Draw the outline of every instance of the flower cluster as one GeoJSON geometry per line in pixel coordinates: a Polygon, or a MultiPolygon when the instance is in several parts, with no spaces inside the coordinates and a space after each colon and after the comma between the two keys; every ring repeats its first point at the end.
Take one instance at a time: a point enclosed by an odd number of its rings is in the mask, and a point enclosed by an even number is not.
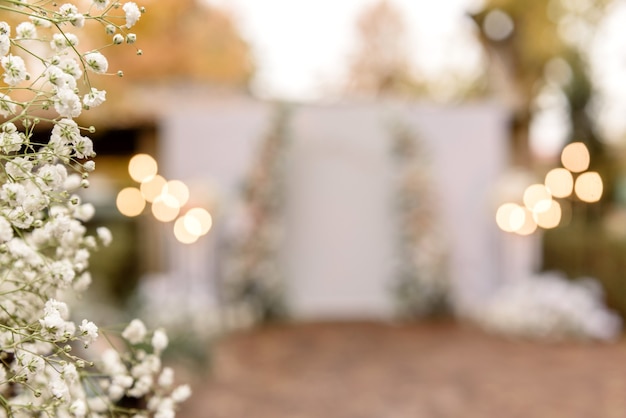
{"type": "Polygon", "coordinates": [[[559,339],[572,338],[610,340],[617,338],[621,330],[622,321],[619,316],[604,305],[602,288],[595,280],[588,278],[573,281],[556,272],[548,272],[511,282],[502,286],[489,301],[473,314],[474,319],[487,330],[517,337],[545,339],[559,339]]]}
{"type": "Polygon", "coordinates": [[[111,40],[110,44],[133,43],[137,37],[128,31],[140,18],[142,11],[133,1],[122,4],[107,0],[79,1],[75,4],[19,0],[0,0],[0,9],[6,21],[0,21],[0,165],[0,344],[0,417],[56,416],[61,417],[103,417],[108,416],[173,417],[176,404],[189,396],[188,386],[174,387],[172,369],[162,368],[159,356],[168,344],[163,330],[149,333],[139,321],[133,321],[121,336],[125,351],[105,350],[100,361],[88,351],[76,353],[94,344],[103,332],[91,321],[74,322],[64,298],[70,291],[82,293],[92,281],[88,270],[90,253],[100,245],[110,245],[111,233],[103,227],[91,235],[83,224],[94,215],[94,206],[81,201],[78,190],[89,185],[89,173],[95,169],[93,144],[88,135],[95,129],[82,127],[74,120],[84,111],[102,104],[107,94],[92,85],[92,75],[108,74],[108,61],[99,49],[90,48],[82,30],[88,25],[99,25],[111,40]]]}

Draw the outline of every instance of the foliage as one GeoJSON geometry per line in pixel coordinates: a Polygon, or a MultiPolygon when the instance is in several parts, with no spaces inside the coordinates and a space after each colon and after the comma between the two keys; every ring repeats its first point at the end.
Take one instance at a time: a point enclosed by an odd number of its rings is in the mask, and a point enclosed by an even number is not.
{"type": "Polygon", "coordinates": [[[286,153],[288,142],[286,127],[289,112],[284,108],[279,110],[273,127],[262,142],[257,159],[250,171],[244,191],[244,210],[242,222],[246,227],[239,235],[231,237],[228,261],[225,267],[225,297],[236,313],[236,322],[267,322],[286,316],[286,304],[284,298],[285,287],[282,263],[280,257],[283,230],[284,188],[286,153]]]}
{"type": "Polygon", "coordinates": [[[396,209],[398,248],[397,272],[394,283],[393,290],[397,299],[400,316],[408,318],[438,315],[448,311],[448,284],[445,243],[443,241],[436,212],[435,196],[433,195],[432,180],[429,175],[429,165],[423,143],[419,140],[405,127],[398,125],[392,128],[394,166],[396,173],[396,209]]]}
{"type": "Polygon", "coordinates": [[[119,337],[109,336],[91,321],[73,322],[66,299],[73,293],[80,295],[90,285],[89,263],[90,251],[110,244],[112,237],[108,228],[97,228],[95,235],[90,235],[84,223],[94,215],[93,205],[82,202],[76,191],[89,185],[89,173],[95,169],[93,143],[85,134],[94,132],[96,128],[80,126],[75,120],[82,112],[101,105],[106,99],[106,92],[95,87],[98,76],[111,75],[103,47],[90,45],[84,30],[94,26],[107,35],[106,46],[135,43],[136,35],[130,31],[144,11],[133,2],[120,3],[107,0],[58,4],[48,1],[1,0],[0,9],[9,21],[0,22],[0,60],[3,84],[0,88],[0,157],[2,169],[0,175],[0,416],[15,417],[45,416],[74,417],[136,416],[173,417],[176,405],[190,395],[187,385],[173,387],[173,370],[161,366],[160,355],[169,343],[164,331],[148,332],[140,320],[133,320],[119,337]],[[100,353],[85,349],[98,343],[103,333],[111,346],[100,353]],[[47,129],[49,133],[47,140],[37,142],[38,134],[47,129]]]}

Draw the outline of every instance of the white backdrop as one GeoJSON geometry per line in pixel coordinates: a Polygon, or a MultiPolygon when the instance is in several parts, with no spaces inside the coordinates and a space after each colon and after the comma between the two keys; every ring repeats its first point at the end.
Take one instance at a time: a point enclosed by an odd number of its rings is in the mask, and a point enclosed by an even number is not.
{"type": "MultiPolygon", "coordinates": [[[[494,104],[479,104],[450,108],[421,105],[347,103],[343,104],[296,106],[291,116],[289,133],[292,144],[289,152],[287,232],[285,251],[285,269],[292,313],[298,318],[338,318],[387,317],[394,306],[389,288],[393,270],[393,253],[391,160],[389,126],[394,119],[405,122],[426,144],[432,160],[432,176],[435,182],[445,237],[450,249],[454,300],[459,311],[476,309],[502,281],[511,276],[510,266],[517,272],[534,269],[537,240],[509,236],[497,230],[494,219],[495,207],[492,195],[497,181],[506,168],[506,113],[494,104]]],[[[200,297],[208,304],[218,306],[214,283],[219,272],[218,257],[221,224],[226,221],[259,141],[269,129],[273,109],[270,104],[248,100],[235,100],[228,102],[196,104],[192,107],[178,106],[167,111],[160,132],[160,157],[166,177],[210,183],[220,196],[220,214],[215,230],[196,245],[195,257],[186,256],[186,246],[176,243],[170,233],[167,255],[172,288],[187,282],[199,283],[189,297],[200,297]]]]}

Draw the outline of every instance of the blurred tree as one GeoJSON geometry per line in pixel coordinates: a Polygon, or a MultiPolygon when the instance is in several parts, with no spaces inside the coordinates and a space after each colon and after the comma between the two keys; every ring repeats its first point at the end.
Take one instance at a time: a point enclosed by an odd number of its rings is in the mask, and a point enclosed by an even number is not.
{"type": "MultiPolygon", "coordinates": [[[[118,123],[138,123],[142,117],[150,117],[150,109],[157,106],[156,102],[169,98],[156,99],[153,90],[159,87],[174,87],[179,89],[187,85],[194,89],[203,85],[214,91],[246,91],[254,70],[249,45],[242,39],[230,15],[225,11],[198,0],[143,0],[141,4],[146,6],[146,15],[128,31],[137,34],[136,51],[141,50],[141,57],[136,57],[134,48],[127,48],[122,45],[111,45],[105,52],[109,62],[109,73],[114,74],[121,69],[124,75],[121,79],[113,77],[100,83],[109,92],[108,97],[115,101],[106,103],[96,117],[104,118],[97,123],[102,126],[114,121],[118,123]],[[147,89],[151,94],[134,94],[147,89]]],[[[94,25],[91,30],[95,41],[112,40],[102,26],[94,25]]],[[[85,115],[85,123],[94,123],[93,115],[85,115]]],[[[124,12],[120,8],[119,12],[122,17],[124,12]]]]}
{"type": "Polygon", "coordinates": [[[415,94],[423,91],[410,70],[406,26],[402,14],[388,0],[382,0],[373,4],[362,12],[357,21],[357,48],[349,66],[349,80],[348,91],[354,93],[378,96],[384,94],[415,94]]]}
{"type": "MultiPolygon", "coordinates": [[[[590,84],[586,67],[586,54],[594,28],[603,16],[602,10],[610,0],[600,0],[581,2],[530,0],[522,2],[511,0],[488,0],[482,11],[472,16],[480,29],[480,39],[491,59],[490,65],[492,86],[503,96],[514,113],[511,128],[512,152],[512,164],[529,167],[532,163],[529,148],[529,128],[532,117],[533,103],[545,81],[546,64],[556,57],[562,57],[573,72],[577,71],[577,77],[572,77],[568,84],[566,95],[572,121],[580,121],[581,110],[585,111],[590,98],[591,90],[586,88],[590,84]]],[[[572,124],[571,138],[577,138],[581,135],[591,141],[589,124],[585,122],[572,124]]],[[[598,146],[588,143],[592,149],[598,146]]]]}

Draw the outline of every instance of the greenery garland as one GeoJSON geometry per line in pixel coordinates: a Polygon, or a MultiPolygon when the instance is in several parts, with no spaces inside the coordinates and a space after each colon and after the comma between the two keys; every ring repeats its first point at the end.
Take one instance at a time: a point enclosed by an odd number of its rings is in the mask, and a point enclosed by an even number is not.
{"type": "Polygon", "coordinates": [[[446,249],[439,226],[428,161],[423,142],[417,138],[409,128],[402,124],[397,123],[392,126],[392,151],[395,175],[395,202],[397,247],[396,274],[392,286],[392,290],[396,300],[399,316],[403,318],[411,318],[438,315],[442,314],[448,310],[448,285],[446,249]]]}

